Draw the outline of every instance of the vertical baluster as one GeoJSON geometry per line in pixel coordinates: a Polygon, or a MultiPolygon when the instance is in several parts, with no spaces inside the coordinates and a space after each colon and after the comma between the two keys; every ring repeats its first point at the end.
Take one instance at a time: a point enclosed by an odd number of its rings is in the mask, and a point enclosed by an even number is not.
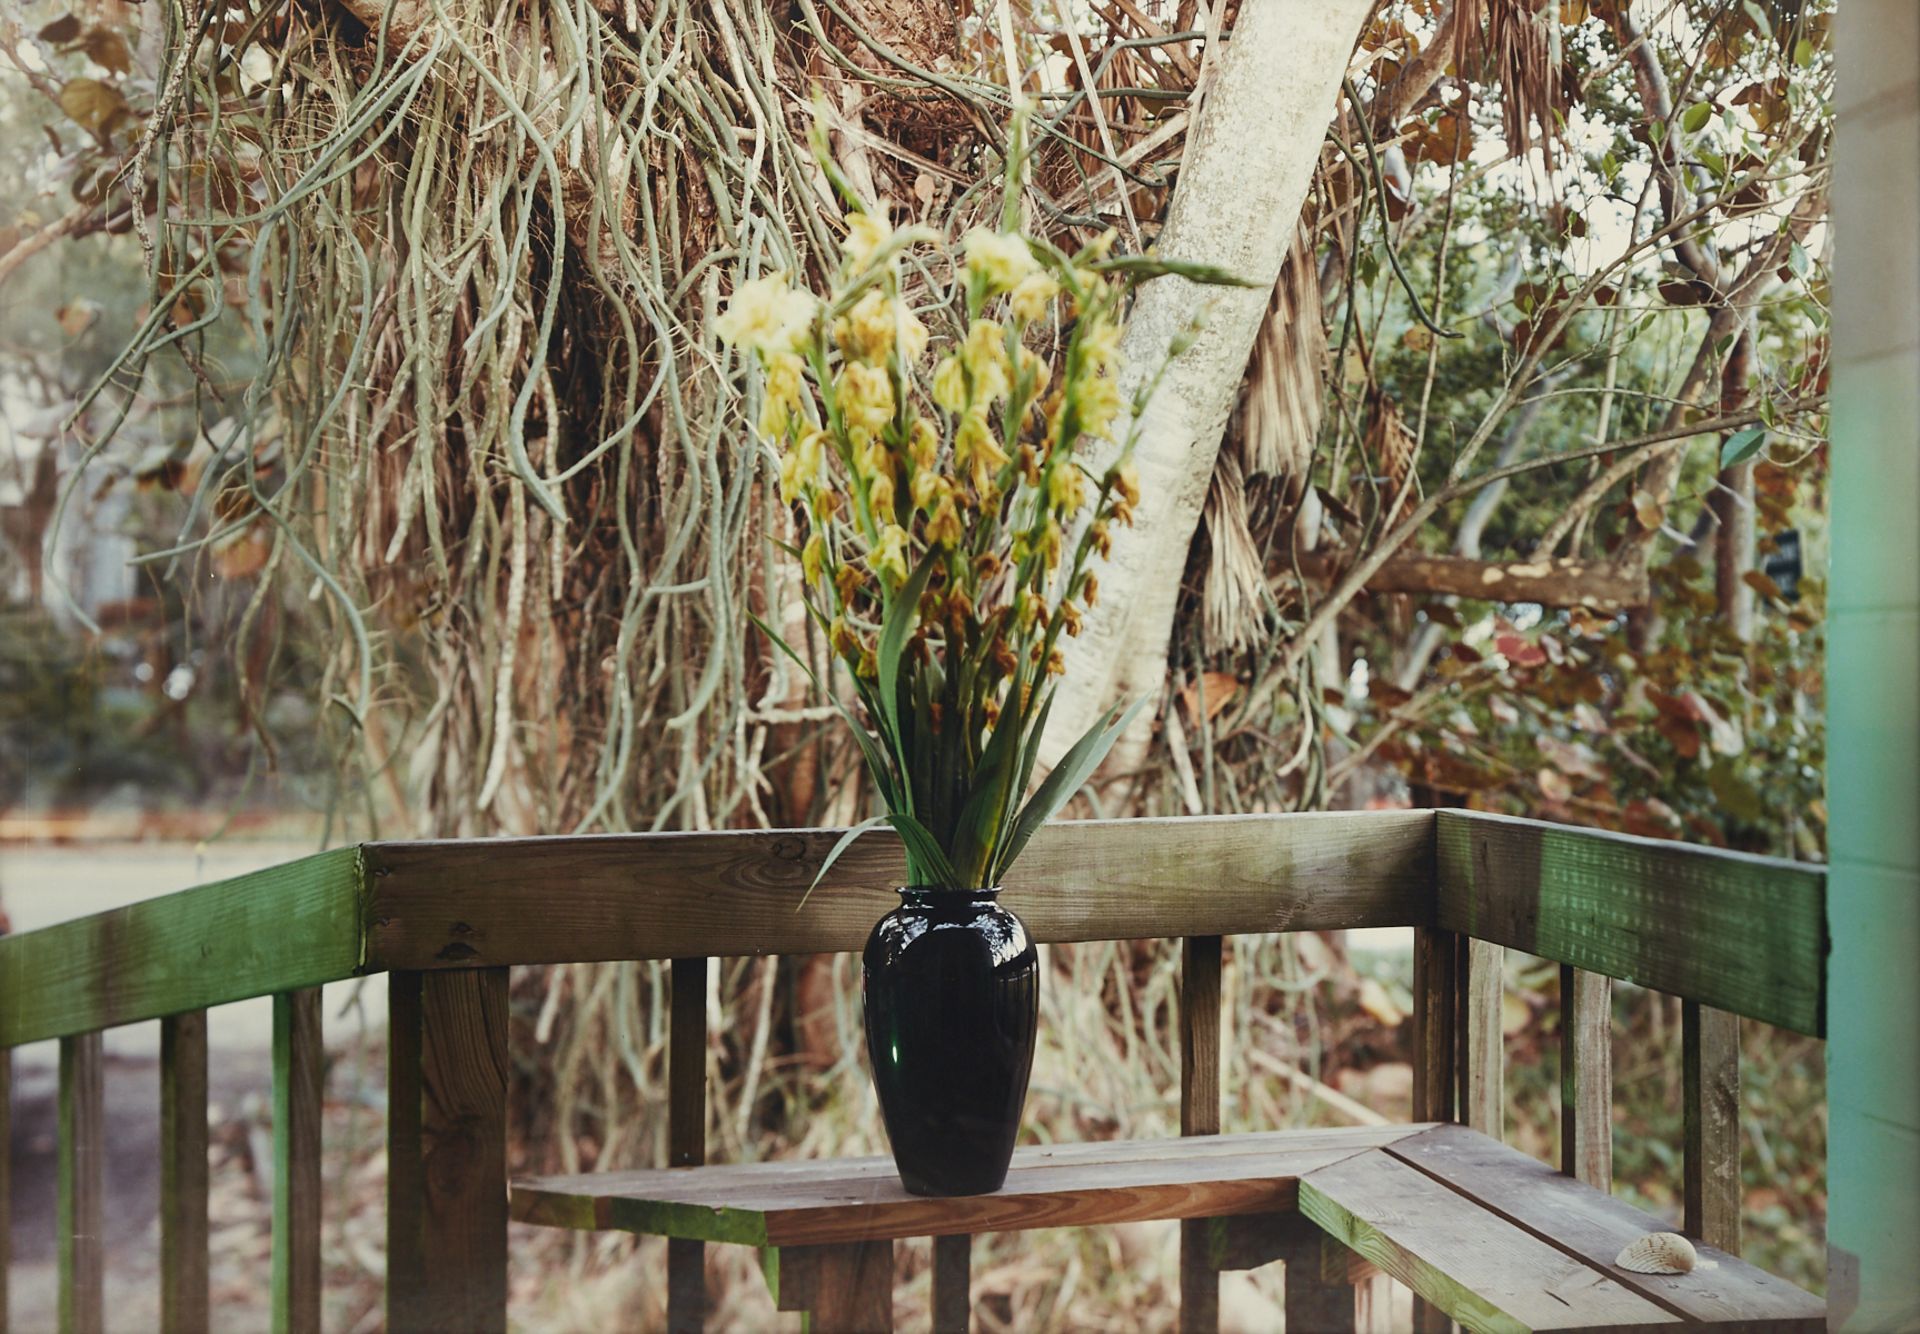
{"type": "Polygon", "coordinates": [[[1735,1255],[1740,1253],[1742,1196],[1739,1111],[1739,1016],[1685,999],[1682,1006],[1684,1091],[1684,1179],[1685,1229],[1688,1234],[1735,1255]]]}
{"type": "Polygon", "coordinates": [[[933,1255],[931,1327],[935,1334],[967,1334],[970,1323],[970,1236],[961,1234],[933,1237],[933,1255]]]}
{"type": "Polygon", "coordinates": [[[1610,1191],[1612,1170],[1611,1131],[1611,979],[1566,965],[1560,967],[1561,1069],[1561,1108],[1560,1151],[1562,1172],[1602,1191],[1610,1191]]]}
{"type": "Polygon", "coordinates": [[[1413,1118],[1419,1122],[1456,1120],[1454,1060],[1457,986],[1456,969],[1459,947],[1457,934],[1432,928],[1416,928],[1414,956],[1413,1067],[1414,1071],[1413,1118]]]}
{"type": "MultiPolygon", "coordinates": [[[[706,1006],[709,965],[708,958],[673,959],[671,967],[669,1054],[669,1165],[677,1167],[702,1165],[706,1151],[706,1057],[707,1051],[706,1006]]],[[[704,1327],[706,1304],[703,1242],[672,1237],[668,1243],[668,1321],[671,1334],[698,1334],[704,1327]]]]}
{"type": "Polygon", "coordinates": [[[11,1261],[11,1084],[13,1054],[11,1048],[0,1048],[0,1334],[5,1334],[9,1327],[9,1289],[8,1278],[11,1261]]]}
{"type": "Polygon", "coordinates": [[[59,1050],[58,1231],[59,1259],[59,1325],[64,1334],[92,1334],[102,1328],[104,1267],[102,1242],[104,1155],[102,1040],[99,1031],[61,1038],[59,1050]]]}
{"type": "Polygon", "coordinates": [[[1466,941],[1466,997],[1464,1011],[1465,1058],[1462,1097],[1462,1118],[1467,1125],[1497,1140],[1504,1137],[1504,1045],[1502,1014],[1504,949],[1499,945],[1471,938],[1466,941]]]}
{"type": "MultiPolygon", "coordinates": [[[[1222,938],[1218,936],[1190,937],[1183,941],[1181,984],[1181,1134],[1186,1135],[1218,1134],[1220,1126],[1220,1022],[1222,938]]],[[[1218,1327],[1218,1276],[1212,1262],[1209,1219],[1192,1219],[1181,1223],[1181,1293],[1180,1328],[1183,1334],[1210,1334],[1218,1327]]]]}
{"type": "Polygon", "coordinates": [[[507,1325],[507,1219],[508,971],[506,967],[389,974],[389,1065],[387,1317],[392,1334],[455,1330],[463,1334],[503,1334],[507,1325]]]}
{"type": "Polygon", "coordinates": [[[271,1280],[272,1322],[276,1334],[317,1334],[320,1322],[321,1130],[323,1054],[319,989],[313,988],[275,995],[273,1002],[273,1123],[274,1171],[271,1280]]]}
{"type": "Polygon", "coordinates": [[[208,1258],[208,1059],[206,1010],[197,1010],[161,1020],[161,1126],[160,1130],[161,1326],[169,1334],[206,1330],[210,1320],[208,1258]]]}

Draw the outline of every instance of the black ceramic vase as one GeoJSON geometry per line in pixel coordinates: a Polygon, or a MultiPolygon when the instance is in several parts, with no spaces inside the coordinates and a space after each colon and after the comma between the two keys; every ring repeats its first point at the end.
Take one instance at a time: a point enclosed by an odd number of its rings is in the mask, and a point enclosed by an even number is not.
{"type": "Polygon", "coordinates": [[[956,1197],[994,1191],[1003,1184],[1017,1136],[1035,1044],[1039,979],[1037,952],[1020,918],[997,902],[998,891],[903,890],[901,905],[876,924],[863,955],[865,1028],[870,1062],[889,1140],[903,1185],[911,1194],[956,1197]]]}

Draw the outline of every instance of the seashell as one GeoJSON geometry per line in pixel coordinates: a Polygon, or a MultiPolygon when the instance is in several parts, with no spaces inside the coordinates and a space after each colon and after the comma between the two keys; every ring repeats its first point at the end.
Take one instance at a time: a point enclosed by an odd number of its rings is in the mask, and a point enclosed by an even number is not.
{"type": "Polygon", "coordinates": [[[1698,1256],[1692,1244],[1684,1237],[1674,1233],[1660,1232],[1643,1235],[1627,1245],[1617,1256],[1615,1263],[1620,1268],[1643,1274],[1680,1274],[1690,1272],[1698,1264],[1698,1256]]]}

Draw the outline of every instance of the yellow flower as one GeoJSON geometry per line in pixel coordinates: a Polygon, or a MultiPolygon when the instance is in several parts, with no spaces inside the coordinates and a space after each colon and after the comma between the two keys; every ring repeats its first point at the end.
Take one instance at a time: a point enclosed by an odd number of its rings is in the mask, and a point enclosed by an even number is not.
{"type": "Polygon", "coordinates": [[[1011,290],[1038,267],[1025,240],[1017,235],[996,233],[983,228],[976,228],[968,233],[964,240],[967,266],[970,272],[982,278],[989,294],[1011,290]]]}
{"type": "Polygon", "coordinates": [[[785,272],[776,272],[737,287],[726,310],[714,323],[714,334],[724,343],[746,348],[765,356],[792,351],[813,321],[818,302],[810,293],[790,288],[785,272]]]}
{"type": "Polygon", "coordinates": [[[853,362],[844,365],[836,381],[836,399],[843,418],[850,430],[858,428],[875,433],[883,430],[894,414],[895,404],[891,380],[883,368],[853,362]]]}
{"type": "Polygon", "coordinates": [[[842,605],[851,603],[865,584],[864,577],[856,566],[849,564],[842,564],[834,571],[834,582],[842,605]]]}
{"type": "Polygon", "coordinates": [[[1074,514],[1084,502],[1086,493],[1081,469],[1070,461],[1063,461],[1051,471],[1048,484],[1051,500],[1057,512],[1064,516],[1074,514]]]}
{"type": "Polygon", "coordinates": [[[1005,397],[1008,393],[1010,364],[1005,343],[1005,331],[997,322],[983,319],[974,322],[968,332],[960,354],[971,381],[971,403],[992,402],[1005,397]]]}
{"type": "Polygon", "coordinates": [[[1141,500],[1140,481],[1136,464],[1130,458],[1121,462],[1114,471],[1114,485],[1117,492],[1131,505],[1137,506],[1141,500]]]}
{"type": "Polygon", "coordinates": [[[827,553],[824,539],[819,533],[815,533],[804,546],[801,559],[804,579],[811,584],[820,580],[824,567],[827,553]]]}
{"type": "Polygon", "coordinates": [[[1080,426],[1083,433],[1103,437],[1109,436],[1112,427],[1119,414],[1121,405],[1117,381],[1112,376],[1096,376],[1081,382],[1079,397],[1080,426]]]}
{"type": "Polygon", "coordinates": [[[817,484],[824,460],[823,433],[816,430],[809,432],[794,443],[782,457],[779,477],[782,500],[789,505],[817,484]]]}
{"type": "Polygon", "coordinates": [[[897,347],[903,360],[914,361],[925,349],[929,336],[925,325],[900,302],[889,298],[877,287],[866,292],[847,314],[834,322],[835,342],[846,356],[877,364],[883,363],[897,347]]]}
{"type": "Polygon", "coordinates": [[[882,576],[891,575],[895,582],[903,582],[907,577],[908,533],[897,524],[888,523],[881,529],[878,540],[866,559],[869,567],[882,576]]]}
{"type": "Polygon", "coordinates": [[[759,427],[763,435],[776,439],[784,435],[794,416],[801,412],[805,394],[804,365],[798,354],[778,351],[767,358],[763,401],[759,427]]]}
{"type": "Polygon", "coordinates": [[[932,384],[932,393],[935,404],[949,413],[958,413],[965,407],[967,394],[964,370],[958,354],[950,354],[941,360],[934,373],[932,384]]]}
{"type": "Polygon", "coordinates": [[[1062,553],[1063,533],[1059,524],[1050,517],[1035,539],[1033,544],[1035,553],[1041,556],[1047,568],[1051,569],[1058,564],[1062,553]]]}
{"type": "Polygon", "coordinates": [[[964,538],[965,532],[954,500],[950,493],[939,501],[928,523],[926,531],[928,542],[950,548],[957,546],[964,538]]]}
{"type": "Polygon", "coordinates": [[[845,218],[848,234],[842,246],[846,267],[851,274],[865,268],[879,250],[884,247],[893,233],[883,218],[867,213],[848,213],[845,218]]]}
{"type": "Polygon", "coordinates": [[[871,512],[877,517],[889,517],[893,514],[895,503],[895,483],[889,472],[883,471],[875,475],[870,482],[868,496],[871,512]]]}
{"type": "Polygon", "coordinates": [[[1030,377],[1028,393],[1036,399],[1045,392],[1050,380],[1052,367],[1049,360],[1021,345],[1017,350],[1017,367],[1019,375],[1030,377]]]}
{"type": "Polygon", "coordinates": [[[1016,317],[1031,324],[1044,318],[1052,301],[1060,290],[1059,285],[1052,276],[1044,272],[1034,272],[1021,279],[1011,292],[1010,305],[1016,317]]]}
{"type": "Polygon", "coordinates": [[[1096,317],[1089,319],[1080,334],[1080,343],[1094,371],[1116,371],[1120,364],[1119,347],[1121,335],[1120,325],[1111,319],[1096,317]]]}
{"type": "Polygon", "coordinates": [[[910,484],[909,493],[915,507],[919,509],[929,509],[933,500],[944,493],[943,480],[936,472],[923,469],[915,474],[910,484]]]}
{"type": "Polygon", "coordinates": [[[1069,637],[1077,637],[1082,631],[1082,614],[1071,602],[1063,601],[1058,610],[1058,616],[1062,625],[1069,637]]]}
{"type": "Polygon", "coordinates": [[[916,468],[931,469],[935,466],[939,450],[939,438],[932,425],[926,419],[915,416],[909,431],[908,454],[916,468]]]}

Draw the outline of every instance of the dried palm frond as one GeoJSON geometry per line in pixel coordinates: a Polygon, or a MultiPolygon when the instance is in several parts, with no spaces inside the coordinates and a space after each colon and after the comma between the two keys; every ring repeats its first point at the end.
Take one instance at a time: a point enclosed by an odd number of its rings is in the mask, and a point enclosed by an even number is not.
{"type": "Polygon", "coordinates": [[[1237,651],[1253,643],[1263,630],[1263,609],[1266,599],[1264,563],[1249,524],[1246,480],[1237,454],[1223,449],[1214,473],[1203,515],[1211,551],[1203,588],[1203,629],[1206,642],[1215,651],[1237,651]]]}
{"type": "Polygon", "coordinates": [[[1558,6],[1535,0],[1486,0],[1486,49],[1501,89],[1501,109],[1504,139],[1511,154],[1523,160],[1538,143],[1546,170],[1553,171],[1555,144],[1564,134],[1561,99],[1561,44],[1558,6]],[[1540,135],[1535,140],[1535,123],[1540,135]]]}
{"type": "Polygon", "coordinates": [[[1394,402],[1382,392],[1371,396],[1366,448],[1373,461],[1381,481],[1381,512],[1389,517],[1397,511],[1412,474],[1417,452],[1417,442],[1394,402]]]}
{"type": "Polygon", "coordinates": [[[1322,374],[1327,346],[1322,307],[1314,227],[1304,217],[1274,288],[1265,322],[1257,336],[1249,367],[1239,451],[1241,471],[1245,477],[1266,476],[1276,480],[1288,505],[1296,502],[1307,486],[1323,405],[1322,374]]]}

